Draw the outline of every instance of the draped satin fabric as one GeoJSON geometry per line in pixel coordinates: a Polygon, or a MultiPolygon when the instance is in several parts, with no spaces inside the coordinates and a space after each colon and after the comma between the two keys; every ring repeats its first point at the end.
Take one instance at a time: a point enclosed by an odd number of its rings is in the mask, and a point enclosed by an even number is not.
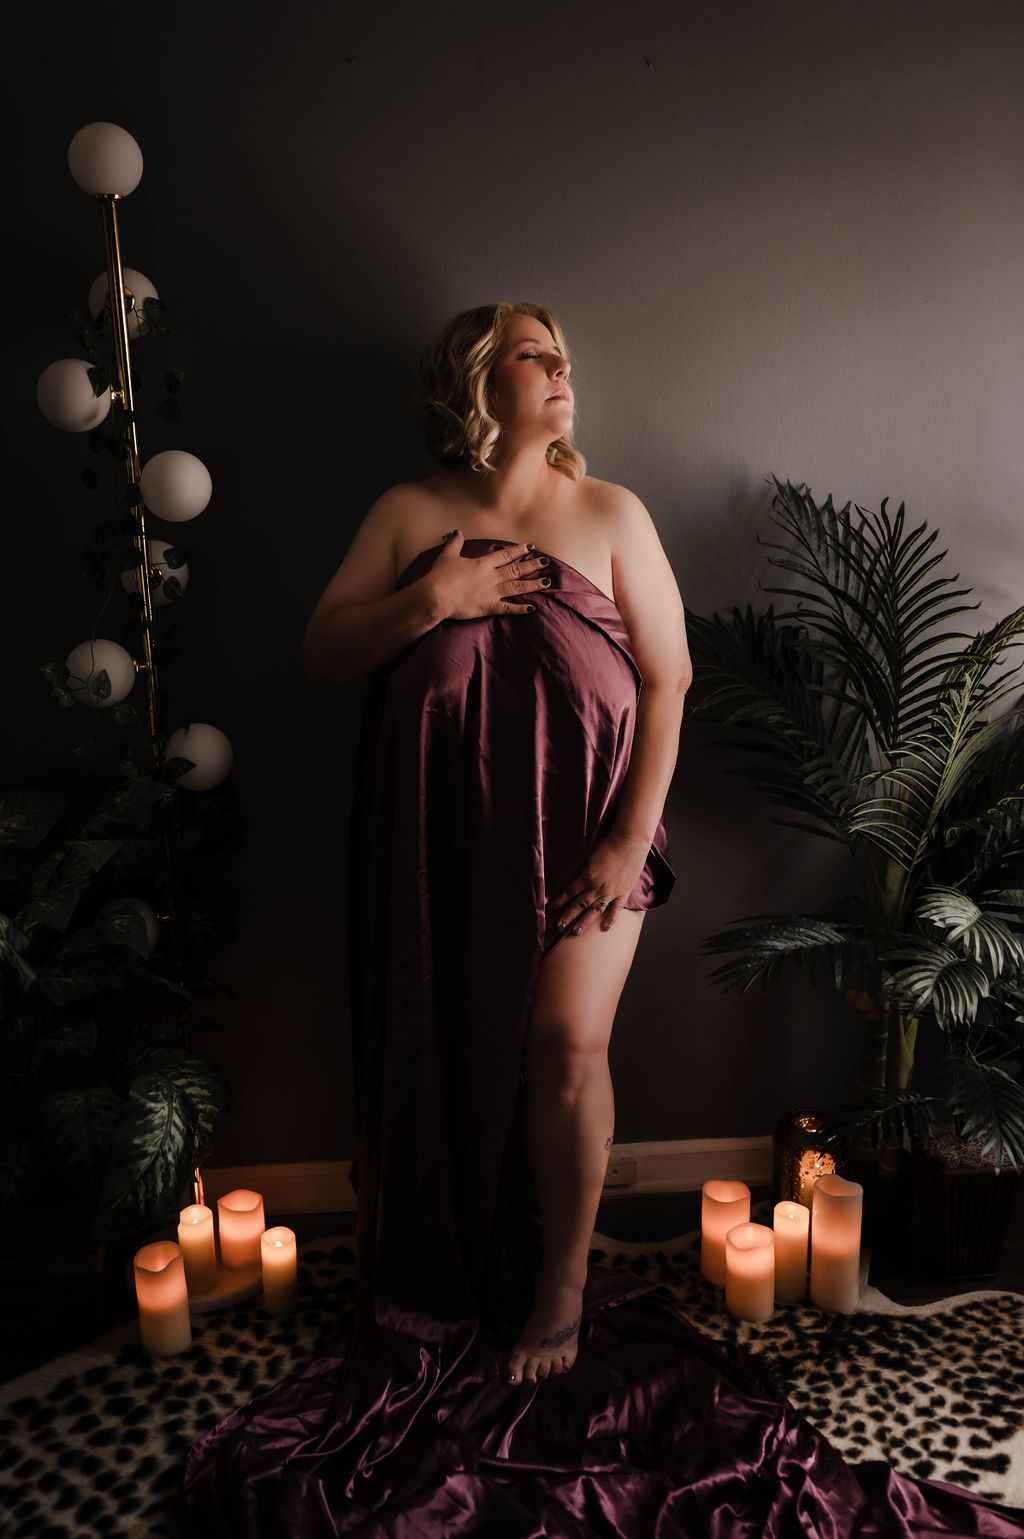
{"type": "MultiPolygon", "coordinates": [[[[499,1367],[528,1311],[542,1242],[535,1189],[520,1136],[525,1041],[542,962],[561,938],[553,902],[612,823],[628,764],[641,681],[624,622],[612,600],[570,565],[550,557],[551,589],[531,596],[535,614],[441,623],[375,675],[364,715],[350,849],[350,961],[358,1132],[357,1308],[322,1355],[228,1416],[189,1451],[182,1494],[190,1534],[258,1539],[420,1539],[794,1539],[929,1539],[939,1535],[1024,1536],[1024,1514],[1000,1510],[952,1487],[902,1478],[881,1464],[851,1466],[800,1417],[748,1356],[712,1343],[690,1327],[668,1291],[591,1263],[575,1368],[537,1384],[505,1385],[499,1367]]],[[[646,910],[665,902],[674,883],[662,824],[627,906],[646,910]]],[[[442,547],[431,547],[402,573],[401,587],[427,572],[442,547]]],[[[462,555],[473,558],[512,542],[469,540],[462,555]]]]}

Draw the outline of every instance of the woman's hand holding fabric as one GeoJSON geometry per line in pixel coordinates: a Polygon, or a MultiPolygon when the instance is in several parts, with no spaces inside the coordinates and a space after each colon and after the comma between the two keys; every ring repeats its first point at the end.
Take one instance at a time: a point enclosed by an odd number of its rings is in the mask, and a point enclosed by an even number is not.
{"type": "Polygon", "coordinates": [[[604,931],[610,928],[639,878],[649,854],[649,842],[611,831],[596,845],[582,870],[552,901],[552,907],[558,916],[560,930],[568,930],[573,935],[581,934],[596,920],[604,931]]]}
{"type": "Polygon", "coordinates": [[[532,592],[550,586],[550,579],[538,579],[538,572],[549,563],[547,558],[534,556],[532,545],[522,543],[497,550],[480,557],[469,558],[461,555],[464,538],[461,531],[456,531],[446,539],[444,548],[423,580],[434,586],[443,619],[466,620],[492,615],[528,614],[534,607],[527,602],[532,592]]]}

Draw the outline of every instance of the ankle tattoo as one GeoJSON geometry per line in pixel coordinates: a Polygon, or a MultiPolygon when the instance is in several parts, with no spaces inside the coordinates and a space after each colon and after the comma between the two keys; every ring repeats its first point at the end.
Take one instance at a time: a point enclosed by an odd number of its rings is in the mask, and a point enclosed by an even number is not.
{"type": "Polygon", "coordinates": [[[606,1151],[610,1151],[613,1143],[613,1138],[609,1136],[606,1140],[604,1147],[606,1151]]]}
{"type": "Polygon", "coordinates": [[[557,1347],[561,1346],[574,1335],[578,1332],[581,1322],[581,1315],[578,1315],[573,1323],[560,1329],[551,1337],[541,1337],[539,1345],[546,1348],[557,1347]]]}

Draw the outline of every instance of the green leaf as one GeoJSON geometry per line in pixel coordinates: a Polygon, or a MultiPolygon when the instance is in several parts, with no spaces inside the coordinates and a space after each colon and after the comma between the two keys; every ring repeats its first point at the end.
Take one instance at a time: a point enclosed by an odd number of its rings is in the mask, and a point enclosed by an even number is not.
{"type": "Polygon", "coordinates": [[[913,1135],[922,1132],[935,1118],[935,1099],[911,1091],[883,1088],[864,1091],[855,1101],[844,1103],[825,1112],[822,1119],[825,1129],[823,1145],[830,1150],[851,1152],[863,1135],[867,1134],[876,1150],[882,1142],[900,1144],[905,1132],[913,1135]]]}
{"type": "Polygon", "coordinates": [[[911,960],[911,965],[892,974],[885,987],[886,996],[893,1001],[909,1002],[916,1013],[929,1008],[942,1028],[971,1021],[976,1017],[981,1003],[989,994],[989,979],[981,965],[972,959],[959,957],[949,946],[918,936],[902,936],[900,947],[883,956],[882,961],[911,960]]]}
{"type": "Polygon", "coordinates": [[[983,1155],[992,1152],[997,1170],[1006,1162],[1017,1172],[1024,1163],[1024,1087],[1021,1083],[1021,1060],[1010,1056],[983,1059],[966,1055],[950,1055],[947,1061],[954,1074],[954,1083],[948,1101],[962,1136],[967,1139],[984,1138],[983,1155]]]}
{"type": "Polygon", "coordinates": [[[195,766],[196,762],[184,757],[174,757],[164,762],[163,773],[165,778],[172,781],[178,779],[195,766]]]}
{"type": "Polygon", "coordinates": [[[123,1099],[107,1084],[99,1084],[83,1090],[46,1092],[39,1099],[39,1109],[43,1143],[51,1166],[62,1182],[74,1191],[93,1194],[99,1189],[102,1171],[109,1159],[114,1133],[123,1111],[123,1099]]]}
{"type": "Polygon", "coordinates": [[[98,1040],[98,1031],[95,1021],[87,1019],[78,1021],[64,1021],[48,1029],[38,1044],[34,1057],[36,1068],[41,1067],[48,1059],[68,1057],[92,1058],[95,1054],[98,1040]]]}
{"type": "Polygon", "coordinates": [[[971,898],[957,889],[936,886],[928,889],[919,900],[917,913],[923,919],[946,931],[945,941],[952,947],[961,942],[964,953],[982,963],[987,963],[996,975],[1009,967],[1018,968],[1024,965],[1024,946],[1005,922],[993,915],[984,913],[971,898]]]}
{"type": "Polygon", "coordinates": [[[130,903],[125,903],[117,908],[97,916],[94,922],[96,932],[109,942],[126,947],[145,959],[150,957],[150,949],[147,926],[144,917],[130,903]]]}
{"type": "Polygon", "coordinates": [[[68,798],[61,793],[16,786],[0,791],[0,852],[15,850],[30,850],[38,846],[70,806],[68,798]]]}
{"type": "Polygon", "coordinates": [[[16,1138],[0,1143],[0,1214],[7,1215],[19,1210],[43,1185],[48,1170],[41,1145],[37,1140],[24,1137],[16,1138]]]}
{"type": "Polygon", "coordinates": [[[189,1170],[194,1167],[198,1151],[211,1141],[224,1101],[216,1069],[189,1055],[165,1051],[155,1056],[132,1084],[124,1115],[113,1140],[110,1167],[98,1200],[93,1239],[98,1242],[164,1222],[172,1216],[189,1170]]]}

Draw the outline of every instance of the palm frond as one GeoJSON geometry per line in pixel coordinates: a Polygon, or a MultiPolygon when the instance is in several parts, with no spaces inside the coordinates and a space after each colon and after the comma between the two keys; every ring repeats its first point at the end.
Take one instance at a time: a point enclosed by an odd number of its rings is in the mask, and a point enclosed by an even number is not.
{"type": "Polygon", "coordinates": [[[744,992],[759,981],[763,989],[780,975],[787,961],[792,961],[804,972],[812,986],[832,988],[838,992],[875,990],[880,986],[881,972],[877,955],[878,938],[866,924],[853,922],[839,915],[823,916],[758,916],[702,941],[701,950],[710,955],[739,953],[712,973],[709,980],[723,990],[744,992]]]}
{"type": "Polygon", "coordinates": [[[948,1100],[962,1136],[967,1139],[985,1137],[982,1155],[992,1152],[996,1169],[1008,1162],[1016,1172],[1024,1163],[1024,1087],[1020,1079],[1021,1068],[1020,1059],[1011,1055],[983,1058],[962,1054],[949,1055],[947,1062],[953,1073],[954,1085],[948,1100]]]}
{"type": "Polygon", "coordinates": [[[1005,922],[992,913],[985,912],[966,894],[954,888],[935,886],[925,890],[918,903],[917,912],[920,917],[946,932],[945,938],[948,945],[960,944],[967,955],[982,963],[987,963],[995,974],[1024,965],[1024,945],[1005,922]]]}
{"type": "Polygon", "coordinates": [[[824,1147],[838,1154],[852,1152],[863,1136],[868,1135],[875,1149],[882,1141],[899,1146],[906,1131],[913,1135],[921,1132],[935,1119],[934,1098],[907,1090],[879,1089],[864,1091],[857,1100],[830,1109],[821,1116],[825,1131],[823,1141],[824,1147]]]}
{"type": "Polygon", "coordinates": [[[848,680],[849,699],[863,713],[881,753],[897,758],[905,742],[920,731],[929,714],[934,688],[959,653],[943,649],[947,641],[968,639],[967,633],[941,629],[953,618],[979,606],[954,603],[972,590],[955,588],[956,576],[930,577],[948,553],[932,551],[938,531],[926,535],[926,523],[908,532],[904,505],[891,520],[884,500],[878,514],[848,504],[837,513],[830,496],[819,509],[806,489],[775,481],[774,518],[790,543],[761,542],[781,554],[769,557],[770,563],[799,577],[800,584],[769,586],[766,591],[796,598],[797,606],[779,616],[811,627],[817,634],[821,656],[848,680]]]}
{"type": "Polygon", "coordinates": [[[882,962],[909,961],[911,965],[893,973],[882,987],[889,1000],[908,1002],[916,1013],[929,1009],[943,1029],[973,1020],[977,1014],[981,1001],[989,997],[990,979],[981,964],[972,958],[965,958],[945,944],[917,934],[900,937],[904,943],[882,956],[882,962]]]}
{"type": "Polygon", "coordinates": [[[866,735],[847,732],[835,742],[822,712],[829,693],[822,661],[804,646],[794,628],[778,628],[772,609],[756,617],[749,606],[745,614],[734,608],[730,622],[715,614],[709,619],[691,614],[687,623],[694,668],[691,715],[740,730],[716,741],[716,746],[763,755],[767,762],[745,763],[739,771],[769,798],[814,818],[845,838],[845,811],[856,802],[856,786],[867,763],[866,735]]]}

